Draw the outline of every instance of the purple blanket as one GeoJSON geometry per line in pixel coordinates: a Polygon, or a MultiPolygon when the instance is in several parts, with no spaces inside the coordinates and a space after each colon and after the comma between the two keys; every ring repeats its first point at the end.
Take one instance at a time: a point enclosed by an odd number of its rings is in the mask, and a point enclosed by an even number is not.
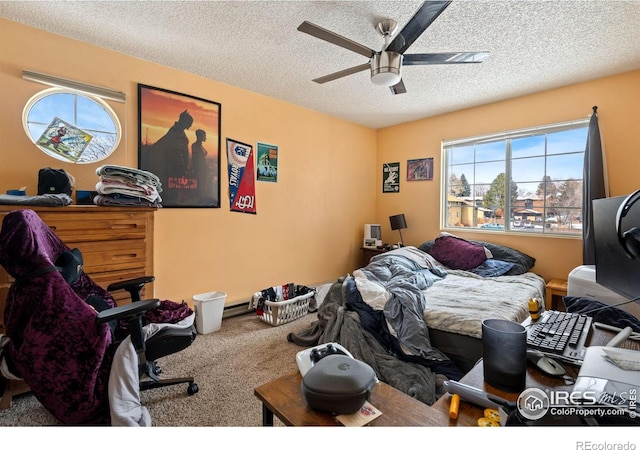
{"type": "MultiPolygon", "coordinates": [[[[33,210],[15,210],[6,215],[0,233],[0,263],[16,281],[9,290],[6,301],[4,322],[9,339],[8,356],[14,374],[24,379],[40,402],[63,424],[106,424],[110,422],[108,395],[108,382],[111,364],[118,343],[113,343],[110,329],[107,324],[96,324],[97,312],[84,301],[92,294],[102,297],[112,307],[116,305],[110,294],[92,281],[84,272],[70,285],[57,270],[48,271],[61,253],[70,250],[33,210]]],[[[193,312],[185,305],[163,300],[160,308],[143,317],[143,322],[175,323],[193,312]]]]}
{"type": "Polygon", "coordinates": [[[94,283],[83,273],[73,285],[69,285],[58,271],[52,271],[20,282],[22,277],[53,265],[58,255],[69,249],[32,210],[17,210],[6,215],[0,234],[0,263],[16,281],[9,290],[5,305],[4,321],[7,336],[11,339],[8,352],[16,374],[24,379],[40,402],[61,422],[67,424],[90,424],[107,423],[109,419],[107,384],[113,351],[111,334],[107,324],[95,324],[97,312],[84,301],[91,293],[103,297],[113,306],[113,300],[107,292],[94,283]]]}

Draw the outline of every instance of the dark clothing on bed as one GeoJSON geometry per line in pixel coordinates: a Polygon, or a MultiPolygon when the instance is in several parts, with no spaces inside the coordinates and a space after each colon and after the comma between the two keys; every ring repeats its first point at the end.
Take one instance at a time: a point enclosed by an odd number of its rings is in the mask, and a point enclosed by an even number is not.
{"type": "Polygon", "coordinates": [[[347,309],[356,311],[360,318],[363,328],[372,334],[385,349],[398,358],[403,361],[419,364],[430,369],[435,373],[444,374],[447,378],[458,381],[464,374],[458,367],[443,354],[439,358],[429,359],[419,356],[405,354],[400,345],[399,341],[389,331],[383,311],[376,311],[363,301],[360,293],[357,289],[355,281],[351,279],[347,281],[347,309]]]}

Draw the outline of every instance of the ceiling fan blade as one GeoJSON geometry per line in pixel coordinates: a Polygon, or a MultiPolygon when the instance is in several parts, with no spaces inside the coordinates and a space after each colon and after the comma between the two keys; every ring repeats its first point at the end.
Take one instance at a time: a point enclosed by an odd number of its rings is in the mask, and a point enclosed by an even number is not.
{"type": "Polygon", "coordinates": [[[404,27],[392,41],[385,50],[404,54],[412,44],[449,5],[452,1],[425,1],[419,9],[404,27]]]}
{"type": "Polygon", "coordinates": [[[364,64],[360,65],[347,69],[343,70],[321,77],[312,80],[317,83],[322,84],[331,81],[369,69],[371,67],[369,63],[364,64]]]}
{"type": "Polygon", "coordinates": [[[489,56],[489,52],[448,52],[444,53],[411,54],[404,55],[403,61],[403,65],[420,65],[445,64],[482,63],[489,56]]]}
{"type": "Polygon", "coordinates": [[[304,21],[297,29],[302,32],[349,50],[353,51],[366,57],[371,58],[375,52],[375,51],[358,43],[307,21],[304,21]]]}
{"type": "Polygon", "coordinates": [[[407,92],[404,84],[402,78],[396,85],[390,86],[391,93],[395,95],[405,93],[407,92]]]}

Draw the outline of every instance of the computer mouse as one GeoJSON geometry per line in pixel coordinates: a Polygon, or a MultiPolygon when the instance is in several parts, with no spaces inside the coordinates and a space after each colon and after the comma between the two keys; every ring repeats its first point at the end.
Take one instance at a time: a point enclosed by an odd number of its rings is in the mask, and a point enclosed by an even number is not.
{"type": "Polygon", "coordinates": [[[562,377],[566,374],[566,370],[562,364],[555,360],[536,350],[527,350],[527,360],[533,364],[536,368],[545,374],[549,376],[558,377],[562,377]]]}

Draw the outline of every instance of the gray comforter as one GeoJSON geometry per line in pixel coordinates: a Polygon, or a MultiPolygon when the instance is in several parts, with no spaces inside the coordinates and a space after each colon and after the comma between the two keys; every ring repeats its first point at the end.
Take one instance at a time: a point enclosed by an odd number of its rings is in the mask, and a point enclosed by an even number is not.
{"type": "Polygon", "coordinates": [[[425,268],[412,259],[402,254],[390,253],[374,259],[364,268],[360,269],[362,275],[381,286],[391,295],[388,301],[384,305],[384,316],[402,345],[410,354],[419,356],[432,360],[446,360],[446,356],[436,349],[432,348],[427,327],[423,318],[423,312],[425,308],[425,296],[423,291],[429,288],[436,282],[443,279],[448,274],[445,270],[437,266],[425,268]]]}
{"type": "Polygon", "coordinates": [[[433,404],[444,392],[442,381],[460,375],[445,355],[431,347],[427,329],[422,320],[422,309],[424,305],[424,298],[420,290],[421,286],[435,281],[434,274],[409,269],[408,262],[401,259],[394,261],[388,258],[387,262],[367,266],[371,273],[378,272],[381,282],[385,282],[394,299],[386,303],[384,314],[388,321],[396,323],[400,342],[413,348],[418,352],[410,355],[404,353],[386,328],[384,320],[374,327],[369,319],[375,317],[375,312],[359,299],[353,276],[343,277],[332,285],[318,310],[318,319],[306,330],[297,334],[289,333],[288,340],[302,346],[309,347],[328,342],[337,342],[349,350],[354,357],[370,365],[376,373],[378,379],[427,404],[433,404]]]}

